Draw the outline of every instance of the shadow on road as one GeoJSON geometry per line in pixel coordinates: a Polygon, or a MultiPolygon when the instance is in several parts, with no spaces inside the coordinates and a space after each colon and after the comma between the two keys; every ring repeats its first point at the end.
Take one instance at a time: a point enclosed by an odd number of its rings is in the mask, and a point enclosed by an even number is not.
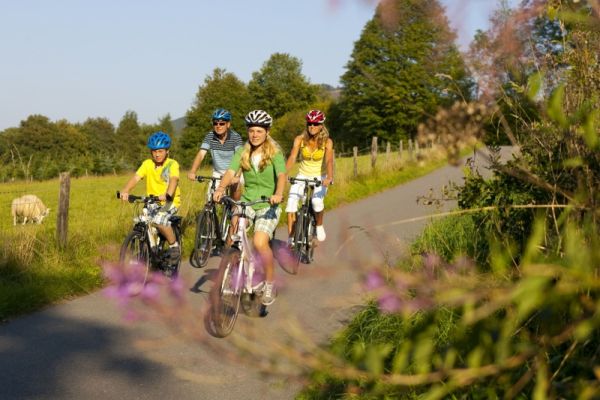
{"type": "Polygon", "coordinates": [[[126,394],[128,390],[143,386],[148,390],[156,382],[171,374],[170,370],[139,355],[131,344],[135,339],[130,333],[118,327],[74,318],[67,318],[52,312],[44,312],[20,319],[0,327],[0,386],[3,398],[10,399],[45,398],[91,398],[101,398],[103,393],[107,393],[106,383],[112,386],[108,392],[126,394]],[[98,379],[98,371],[102,371],[102,375],[114,377],[109,384],[106,380],[98,379]],[[116,389],[114,385],[123,385],[122,392],[116,389]]]}

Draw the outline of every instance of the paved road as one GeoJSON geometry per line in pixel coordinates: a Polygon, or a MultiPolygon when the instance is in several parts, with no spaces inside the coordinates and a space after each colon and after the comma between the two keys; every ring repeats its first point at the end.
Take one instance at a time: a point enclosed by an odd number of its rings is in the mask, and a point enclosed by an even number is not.
{"type": "MultiPolygon", "coordinates": [[[[283,376],[273,377],[258,374],[255,360],[227,361],[227,354],[215,349],[231,346],[251,336],[251,343],[266,350],[283,338],[296,320],[306,338],[321,342],[344,323],[364,298],[358,282],[362,269],[373,264],[394,260],[401,256],[407,244],[424,226],[426,219],[405,223],[399,222],[437,212],[432,207],[417,204],[416,198],[433,188],[435,193],[449,181],[462,182],[461,168],[446,167],[414,181],[352,204],[343,206],[326,214],[327,241],[316,250],[316,264],[302,267],[298,275],[292,276],[277,270],[281,292],[265,318],[240,317],[236,331],[245,335],[218,339],[206,336],[199,309],[206,301],[211,276],[220,260],[215,256],[205,269],[194,269],[187,265],[183,267],[186,297],[192,307],[168,324],[153,321],[139,322],[126,322],[117,306],[100,292],[58,305],[0,326],[0,399],[179,399],[292,399],[302,385],[283,376]],[[203,343],[184,341],[176,330],[186,331],[188,337],[196,333],[203,343]]],[[[277,238],[285,239],[285,232],[278,231],[277,238]]]]}

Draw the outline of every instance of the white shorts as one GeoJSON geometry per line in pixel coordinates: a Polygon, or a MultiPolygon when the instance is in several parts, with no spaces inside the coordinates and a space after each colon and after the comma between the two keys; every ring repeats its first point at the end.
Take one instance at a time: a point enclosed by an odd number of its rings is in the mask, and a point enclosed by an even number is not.
{"type": "MultiPolygon", "coordinates": [[[[291,186],[285,211],[288,213],[295,213],[298,209],[298,204],[300,200],[305,201],[304,196],[304,190],[305,182],[296,182],[291,186]]],[[[314,190],[312,198],[313,208],[315,212],[321,212],[324,208],[324,198],[327,192],[327,187],[321,185],[314,188],[314,190]]],[[[301,179],[314,179],[314,177],[305,176],[300,174],[295,177],[301,179]]],[[[321,183],[325,176],[316,177],[321,183]]]]}
{"type": "MultiPolygon", "coordinates": [[[[213,170],[212,175],[212,177],[216,178],[220,178],[216,181],[215,186],[215,188],[218,188],[222,177],[225,174],[213,170]]],[[[208,202],[211,198],[211,183],[209,183],[207,187],[206,200],[208,202]]],[[[240,179],[238,184],[243,186],[244,182],[244,179],[243,174],[240,174],[239,179],[240,179]]]]}

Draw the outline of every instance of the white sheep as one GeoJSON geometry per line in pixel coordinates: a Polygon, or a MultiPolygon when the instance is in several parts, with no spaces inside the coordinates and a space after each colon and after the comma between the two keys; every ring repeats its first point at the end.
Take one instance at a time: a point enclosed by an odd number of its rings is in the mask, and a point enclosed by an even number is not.
{"type": "Polygon", "coordinates": [[[40,224],[44,218],[49,214],[50,209],[46,207],[38,197],[34,195],[25,195],[21,197],[13,200],[11,206],[11,211],[13,218],[13,225],[17,225],[17,217],[23,217],[23,226],[28,220],[40,224]]]}

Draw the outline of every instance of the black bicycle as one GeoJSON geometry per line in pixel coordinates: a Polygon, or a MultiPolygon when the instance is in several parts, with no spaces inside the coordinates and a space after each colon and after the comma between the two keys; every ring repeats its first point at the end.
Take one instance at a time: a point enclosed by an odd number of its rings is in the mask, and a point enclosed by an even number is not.
{"type": "Polygon", "coordinates": [[[303,179],[290,177],[288,179],[291,184],[298,182],[304,182],[303,203],[296,213],[293,228],[293,235],[292,250],[294,257],[291,273],[296,274],[300,262],[307,264],[311,263],[314,259],[314,250],[316,242],[316,217],[313,209],[311,200],[314,192],[314,188],[321,186],[321,182],[318,178],[308,179],[303,179]]]}
{"type": "Polygon", "coordinates": [[[190,263],[193,267],[200,268],[205,266],[213,249],[220,253],[226,245],[228,237],[232,212],[231,206],[227,203],[223,204],[220,215],[216,203],[211,199],[216,189],[216,184],[221,178],[210,177],[206,176],[196,176],[198,182],[210,181],[209,198],[204,207],[202,212],[197,216],[196,223],[196,233],[194,247],[192,254],[190,258],[190,263]]]}
{"type": "MultiPolygon", "coordinates": [[[[167,241],[152,221],[152,218],[160,208],[160,202],[157,196],[152,195],[148,196],[137,196],[129,194],[128,201],[136,204],[140,208],[134,218],[134,225],[132,231],[128,234],[123,243],[120,250],[120,261],[123,265],[127,265],[131,263],[139,263],[145,266],[144,284],[147,281],[152,270],[158,270],[168,277],[173,278],[178,275],[181,259],[175,266],[171,265],[169,258],[169,245],[167,241]]],[[[182,244],[181,220],[181,216],[171,216],[169,220],[178,242],[182,244]]],[[[117,191],[117,198],[120,198],[120,192],[117,191]]]]}

